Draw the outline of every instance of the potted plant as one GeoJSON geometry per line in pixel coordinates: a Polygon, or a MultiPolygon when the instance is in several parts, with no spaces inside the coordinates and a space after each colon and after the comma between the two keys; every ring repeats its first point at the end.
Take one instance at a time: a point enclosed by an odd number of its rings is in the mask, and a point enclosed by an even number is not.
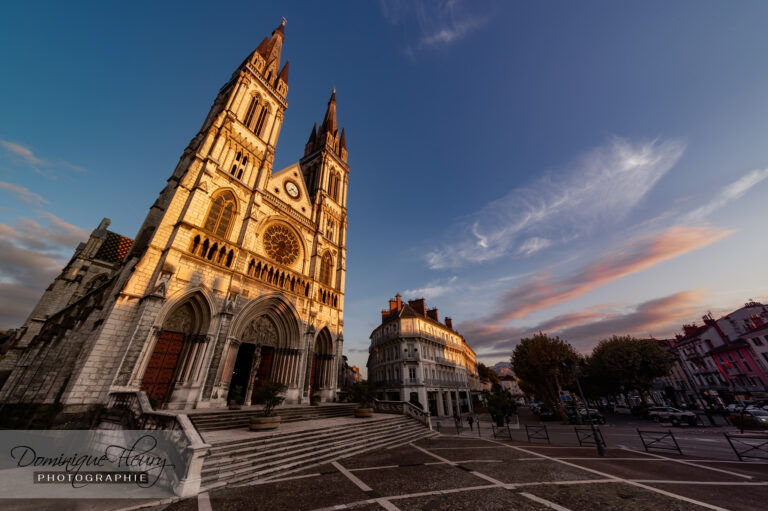
{"type": "Polygon", "coordinates": [[[320,394],[316,393],[312,393],[310,397],[310,405],[314,406],[318,406],[321,400],[321,398],[320,394]]]}
{"type": "Polygon", "coordinates": [[[254,391],[255,399],[265,404],[260,416],[250,418],[249,430],[254,431],[259,431],[275,429],[280,425],[280,416],[272,415],[273,409],[283,403],[285,399],[283,395],[287,389],[286,385],[281,383],[269,381],[259,388],[254,391]]]}
{"type": "Polygon", "coordinates": [[[244,402],[243,389],[242,385],[235,385],[231,390],[229,394],[229,398],[228,407],[231,410],[239,410],[244,402]]]}
{"type": "Polygon", "coordinates": [[[359,407],[355,409],[355,417],[364,418],[372,417],[373,413],[373,402],[375,398],[376,389],[374,384],[370,381],[364,380],[353,385],[351,391],[351,396],[353,401],[359,404],[359,407]]]}

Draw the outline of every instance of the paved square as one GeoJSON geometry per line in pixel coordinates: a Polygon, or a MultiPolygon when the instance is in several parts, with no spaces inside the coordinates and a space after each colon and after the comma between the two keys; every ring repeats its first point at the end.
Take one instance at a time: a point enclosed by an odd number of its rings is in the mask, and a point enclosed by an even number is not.
{"type": "Polygon", "coordinates": [[[645,511],[736,510],[760,510],[768,500],[768,464],[728,462],[641,452],[618,448],[608,449],[606,458],[599,457],[593,448],[545,446],[471,438],[443,436],[434,439],[340,459],[284,475],[278,479],[247,486],[218,488],[206,496],[159,507],[151,511],[202,511],[361,510],[524,510],[588,511],[619,510],[645,511]]]}

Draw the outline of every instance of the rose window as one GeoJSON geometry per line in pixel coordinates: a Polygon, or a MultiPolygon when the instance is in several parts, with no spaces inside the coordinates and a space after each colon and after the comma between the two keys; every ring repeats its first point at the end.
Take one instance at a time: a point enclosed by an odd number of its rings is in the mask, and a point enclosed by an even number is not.
{"type": "Polygon", "coordinates": [[[279,263],[285,265],[290,265],[294,263],[299,254],[299,241],[289,229],[280,225],[272,225],[264,232],[263,239],[263,245],[268,256],[279,263]]]}

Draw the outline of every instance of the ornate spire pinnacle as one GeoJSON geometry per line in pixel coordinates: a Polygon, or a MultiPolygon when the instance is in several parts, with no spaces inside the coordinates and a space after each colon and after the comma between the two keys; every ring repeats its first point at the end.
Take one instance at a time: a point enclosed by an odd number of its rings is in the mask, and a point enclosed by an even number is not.
{"type": "Polygon", "coordinates": [[[309,139],[307,143],[307,144],[311,144],[315,141],[317,136],[316,132],[317,128],[317,123],[314,123],[309,139]]]}
{"type": "Polygon", "coordinates": [[[281,70],[278,78],[282,80],[287,84],[288,80],[289,70],[289,61],[286,61],[286,62],[281,70]]]}
{"type": "Polygon", "coordinates": [[[334,88],[328,104],[327,110],[320,130],[321,134],[326,132],[335,135],[337,130],[336,109],[336,100],[335,95],[337,90],[334,88]]]}
{"type": "Polygon", "coordinates": [[[346,149],[345,131],[344,128],[342,128],[339,145],[340,149],[346,149]]]}

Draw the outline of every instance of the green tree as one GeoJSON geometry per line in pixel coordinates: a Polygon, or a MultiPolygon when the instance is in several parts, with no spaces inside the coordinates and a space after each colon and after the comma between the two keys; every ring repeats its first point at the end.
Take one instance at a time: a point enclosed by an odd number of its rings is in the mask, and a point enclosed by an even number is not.
{"type": "Polygon", "coordinates": [[[558,337],[551,337],[540,332],[529,338],[523,338],[515,349],[511,360],[515,373],[519,379],[526,383],[528,388],[536,389],[534,394],[554,410],[558,410],[561,416],[565,416],[559,397],[559,393],[562,386],[570,384],[573,375],[561,366],[561,361],[571,359],[578,364],[579,357],[572,346],[558,337]]]}
{"type": "Polygon", "coordinates": [[[500,383],[499,377],[497,373],[491,368],[482,363],[478,363],[477,368],[479,377],[482,379],[486,379],[492,383],[500,383]]]}
{"type": "Polygon", "coordinates": [[[639,340],[629,336],[613,336],[598,343],[586,363],[586,372],[592,394],[598,392],[602,395],[609,395],[632,391],[644,392],[652,386],[655,379],[667,375],[673,364],[673,356],[652,340],[639,340]]]}

